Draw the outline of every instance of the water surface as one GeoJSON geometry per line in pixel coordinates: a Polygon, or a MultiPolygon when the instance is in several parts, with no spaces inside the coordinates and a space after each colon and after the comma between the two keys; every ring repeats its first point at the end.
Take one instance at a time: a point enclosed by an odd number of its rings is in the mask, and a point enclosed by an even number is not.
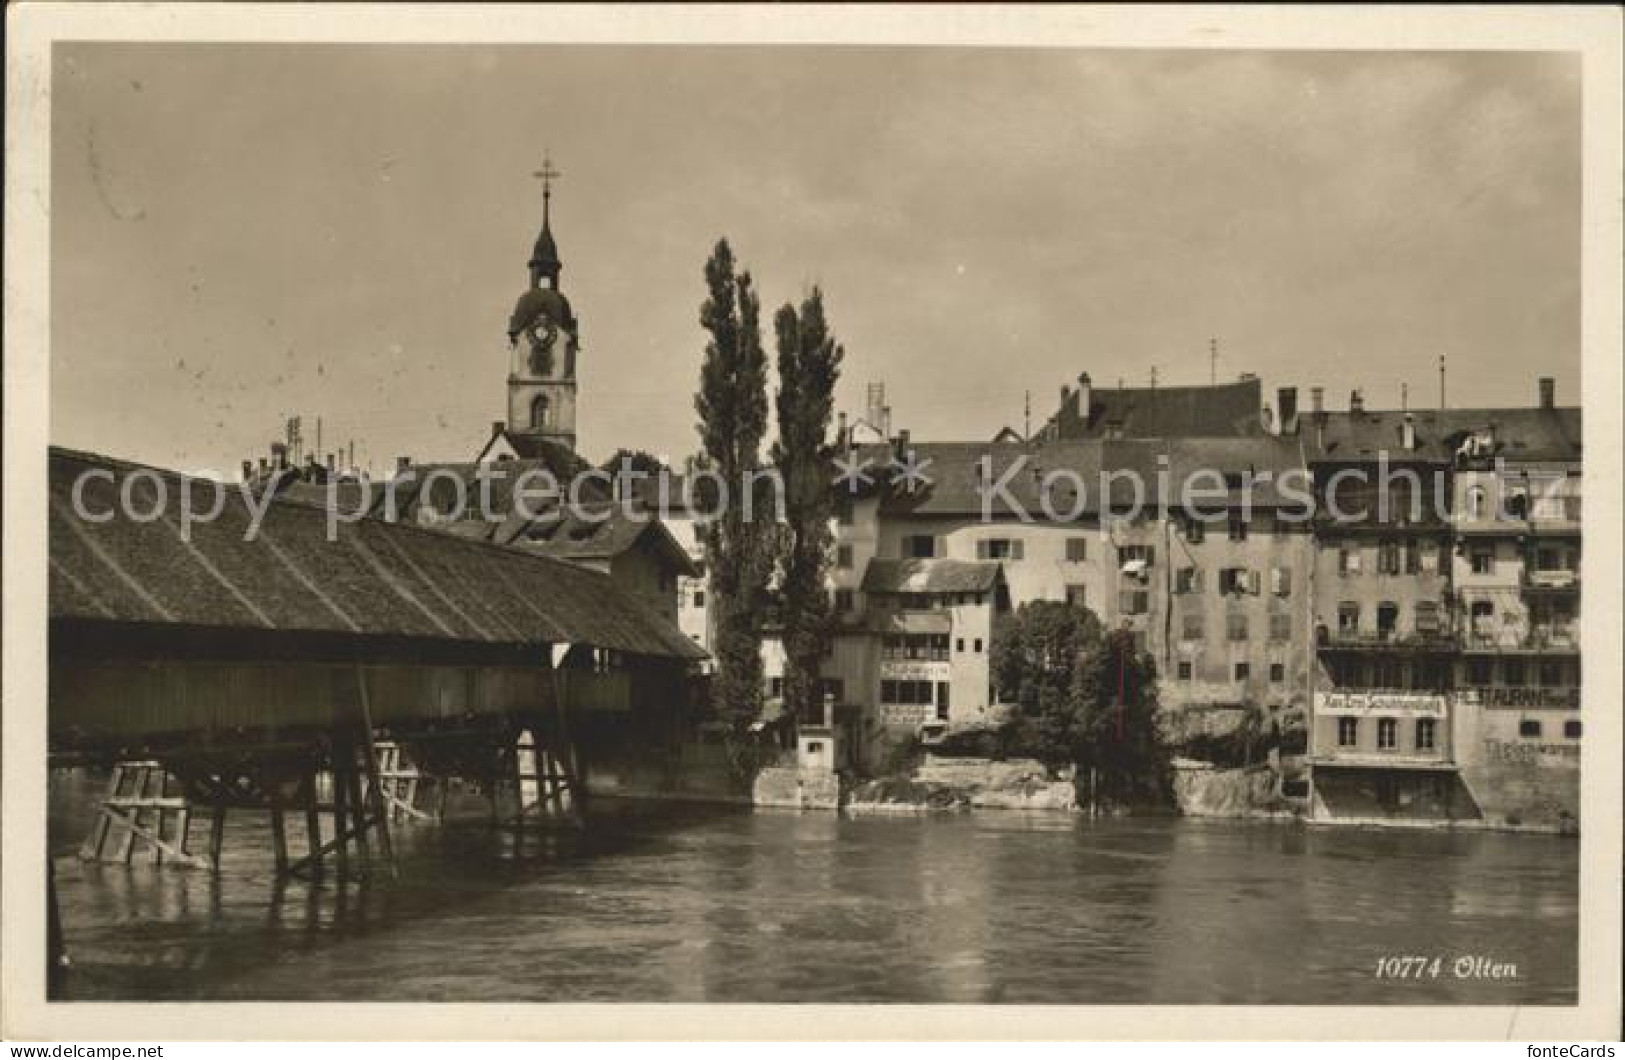
{"type": "MultiPolygon", "coordinates": [[[[66,938],[75,963],[60,992],[65,999],[1111,1003],[1572,1003],[1576,993],[1578,842],[1525,835],[1319,829],[1288,823],[1142,819],[1093,821],[1069,815],[1003,812],[918,818],[858,817],[599,803],[585,832],[515,840],[477,818],[399,829],[400,879],[371,885],[274,885],[265,820],[244,814],[228,827],[224,873],[83,864],[73,855],[90,819],[89,787],[53,780],[52,833],[66,938]],[[1410,954],[1443,958],[1437,979],[1379,979],[1379,958],[1410,954]],[[1474,956],[1517,966],[1515,979],[1457,979],[1455,959],[1474,956]]],[[[194,826],[194,848],[202,846],[207,826],[194,826]]]]}

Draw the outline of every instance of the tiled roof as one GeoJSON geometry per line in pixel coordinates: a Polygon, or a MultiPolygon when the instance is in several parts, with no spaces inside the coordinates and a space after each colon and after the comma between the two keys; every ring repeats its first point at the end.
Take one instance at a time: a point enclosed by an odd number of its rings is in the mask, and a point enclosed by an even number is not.
{"type": "Polygon", "coordinates": [[[1311,462],[1366,462],[1386,450],[1391,461],[1410,460],[1449,463],[1465,438],[1474,433],[1492,429],[1495,440],[1495,455],[1510,461],[1576,461],[1581,459],[1582,421],[1580,408],[1525,408],[1495,409],[1436,409],[1326,412],[1301,414],[1299,423],[1305,451],[1311,462]],[[1409,414],[1417,437],[1414,450],[1403,449],[1403,424],[1409,414]]]}
{"type": "Polygon", "coordinates": [[[999,580],[1001,569],[999,563],[942,559],[876,560],[869,561],[861,586],[865,593],[937,593],[984,592],[992,590],[999,580]]]}
{"type": "Polygon", "coordinates": [[[623,505],[605,505],[588,508],[564,505],[533,519],[510,518],[492,537],[495,542],[562,559],[611,559],[644,542],[659,553],[680,575],[696,576],[697,567],[659,519],[646,515],[628,515],[623,505]]]}
{"type": "Polygon", "coordinates": [[[136,624],[419,638],[518,645],[584,643],[628,653],[694,659],[705,654],[674,626],[618,588],[606,576],[566,563],[439,532],[370,519],[335,524],[335,540],[328,541],[328,513],[321,507],[282,498],[268,503],[256,537],[248,539],[252,516],[239,488],[102,457],[52,448],[50,456],[50,617],[136,624]],[[225,499],[219,518],[192,524],[190,542],[181,538],[178,498],[189,490],[198,513],[212,509],[217,485],[225,499]],[[162,516],[146,523],[127,516],[117,503],[123,486],[129,487],[138,513],[150,509],[161,487],[167,499],[162,516]],[[79,480],[86,513],[113,513],[115,518],[99,523],[74,511],[73,490],[79,480]]]}
{"type": "Polygon", "coordinates": [[[1057,439],[1103,438],[1107,437],[1142,438],[1244,437],[1264,434],[1261,418],[1262,387],[1259,379],[1249,378],[1230,383],[1202,386],[1130,387],[1092,386],[1088,410],[1081,408],[1080,391],[1069,389],[1065,403],[1039,433],[1057,439]]]}

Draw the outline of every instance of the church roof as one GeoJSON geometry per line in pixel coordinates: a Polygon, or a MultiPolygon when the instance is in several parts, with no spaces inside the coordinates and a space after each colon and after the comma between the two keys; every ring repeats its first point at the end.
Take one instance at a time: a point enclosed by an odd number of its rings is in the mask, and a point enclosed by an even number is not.
{"type": "Polygon", "coordinates": [[[1060,439],[1106,438],[1182,438],[1256,436],[1264,433],[1261,420],[1262,384],[1256,377],[1220,384],[1204,386],[1122,387],[1088,387],[1088,409],[1082,408],[1082,390],[1069,390],[1065,401],[1041,434],[1060,439]]]}

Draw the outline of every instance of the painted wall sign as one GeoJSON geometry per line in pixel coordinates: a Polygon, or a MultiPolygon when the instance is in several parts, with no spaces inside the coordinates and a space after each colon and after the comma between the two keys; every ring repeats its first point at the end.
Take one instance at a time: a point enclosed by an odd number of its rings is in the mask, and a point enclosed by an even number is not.
{"type": "Polygon", "coordinates": [[[1446,697],[1439,694],[1386,692],[1322,692],[1315,695],[1316,712],[1321,713],[1351,715],[1377,713],[1408,717],[1443,717],[1446,713],[1446,697]]]}
{"type": "Polygon", "coordinates": [[[1579,686],[1531,687],[1483,686],[1464,690],[1461,694],[1462,701],[1491,708],[1539,708],[1578,709],[1580,705],[1580,690],[1579,686]]]}
{"type": "Polygon", "coordinates": [[[920,680],[943,681],[950,679],[951,664],[947,662],[910,662],[882,661],[880,668],[881,678],[888,680],[920,680]]]}

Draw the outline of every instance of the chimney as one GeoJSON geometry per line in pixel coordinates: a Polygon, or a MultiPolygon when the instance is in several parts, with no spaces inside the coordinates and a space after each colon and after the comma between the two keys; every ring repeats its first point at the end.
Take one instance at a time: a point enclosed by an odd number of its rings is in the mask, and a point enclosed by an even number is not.
{"type": "Polygon", "coordinates": [[[1540,377],[1539,382],[1539,404],[1542,409],[1552,409],[1555,405],[1555,379],[1551,377],[1540,377]]]}
{"type": "Polygon", "coordinates": [[[493,420],[491,426],[491,437],[494,438],[502,434],[506,423],[502,420],[493,420]]]}
{"type": "Polygon", "coordinates": [[[1280,434],[1297,434],[1297,387],[1280,387],[1278,391],[1277,411],[1279,418],[1280,434]]]}
{"type": "Polygon", "coordinates": [[[1089,420],[1092,401],[1092,381],[1090,375],[1086,372],[1082,372],[1078,378],[1079,388],[1077,392],[1078,410],[1080,419],[1086,426],[1089,420]]]}
{"type": "Polygon", "coordinates": [[[404,475],[410,468],[412,462],[410,456],[397,456],[396,461],[396,473],[397,477],[404,475]]]}
{"type": "Polygon", "coordinates": [[[909,430],[905,429],[898,432],[895,441],[895,448],[896,454],[899,459],[905,459],[909,448],[910,436],[909,430]]]}
{"type": "Polygon", "coordinates": [[[848,433],[848,418],[846,412],[839,412],[837,420],[836,445],[843,447],[846,445],[848,433]]]}
{"type": "Polygon", "coordinates": [[[259,472],[262,477],[267,476],[270,470],[270,462],[268,458],[264,457],[259,457],[259,472]]]}
{"type": "Polygon", "coordinates": [[[1311,411],[1318,416],[1324,414],[1324,387],[1311,387],[1311,411]]]}
{"type": "Polygon", "coordinates": [[[1273,415],[1270,406],[1266,403],[1261,407],[1260,414],[1260,421],[1262,428],[1266,434],[1271,434],[1276,433],[1274,429],[1273,415]]]}
{"type": "Polygon", "coordinates": [[[252,460],[248,459],[241,460],[241,477],[243,482],[249,482],[253,477],[253,473],[254,465],[252,460]]]}
{"type": "Polygon", "coordinates": [[[881,434],[884,437],[890,435],[892,409],[888,404],[881,409],[881,422],[878,426],[881,434]]]}
{"type": "Polygon", "coordinates": [[[335,474],[337,467],[336,454],[329,452],[326,456],[326,469],[330,475],[335,474]]]}
{"type": "Polygon", "coordinates": [[[285,443],[277,442],[272,445],[273,462],[277,470],[285,469],[288,465],[288,448],[285,443]]]}
{"type": "Polygon", "coordinates": [[[1353,413],[1359,413],[1363,412],[1363,395],[1359,389],[1355,389],[1350,391],[1349,404],[1349,411],[1353,413]]]}
{"type": "Polygon", "coordinates": [[[1415,450],[1417,446],[1414,419],[1413,414],[1406,412],[1403,417],[1401,429],[1401,445],[1406,450],[1415,450]]]}

